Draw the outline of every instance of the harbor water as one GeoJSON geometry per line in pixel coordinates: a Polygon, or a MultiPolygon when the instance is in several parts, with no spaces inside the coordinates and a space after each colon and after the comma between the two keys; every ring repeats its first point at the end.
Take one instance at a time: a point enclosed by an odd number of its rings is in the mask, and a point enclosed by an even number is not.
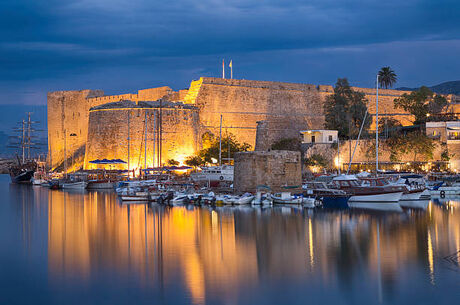
{"type": "Polygon", "coordinates": [[[460,298],[460,198],[432,199],[426,210],[407,210],[402,213],[374,213],[346,210],[301,209],[288,207],[254,208],[249,206],[229,207],[171,207],[142,203],[122,204],[114,192],[76,192],[10,184],[8,175],[0,175],[0,191],[2,195],[0,206],[0,304],[335,304],[456,304],[460,298]]]}

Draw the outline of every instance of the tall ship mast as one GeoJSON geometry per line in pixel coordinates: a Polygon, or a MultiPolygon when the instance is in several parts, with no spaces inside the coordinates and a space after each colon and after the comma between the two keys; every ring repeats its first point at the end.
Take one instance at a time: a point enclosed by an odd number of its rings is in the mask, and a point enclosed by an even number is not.
{"type": "Polygon", "coordinates": [[[32,124],[39,123],[31,120],[31,113],[27,113],[27,120],[23,120],[20,123],[20,127],[12,129],[19,134],[12,137],[14,141],[10,143],[9,147],[20,148],[21,154],[16,156],[17,162],[11,166],[10,165],[9,172],[12,183],[31,183],[34,173],[37,167],[37,163],[31,156],[31,150],[38,148],[39,144],[32,142],[33,135],[31,134],[36,130],[32,128],[32,124]]]}

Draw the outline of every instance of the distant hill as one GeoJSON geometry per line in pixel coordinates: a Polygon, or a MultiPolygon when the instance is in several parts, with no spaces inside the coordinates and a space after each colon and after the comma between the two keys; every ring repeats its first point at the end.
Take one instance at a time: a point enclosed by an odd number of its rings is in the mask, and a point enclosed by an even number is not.
{"type": "MultiPolygon", "coordinates": [[[[433,86],[429,87],[431,91],[441,94],[451,94],[460,95],[460,80],[458,81],[450,81],[446,82],[433,86]]],[[[399,87],[395,89],[397,90],[412,91],[420,89],[418,88],[399,87]]]]}

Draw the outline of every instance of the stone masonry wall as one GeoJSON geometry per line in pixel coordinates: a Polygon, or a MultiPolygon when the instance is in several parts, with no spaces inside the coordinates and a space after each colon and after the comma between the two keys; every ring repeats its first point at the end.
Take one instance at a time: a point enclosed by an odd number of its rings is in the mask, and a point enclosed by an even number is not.
{"type": "Polygon", "coordinates": [[[239,141],[247,142],[254,147],[255,141],[257,122],[271,118],[278,120],[287,120],[304,129],[313,128],[322,128],[324,121],[324,117],[322,113],[322,99],[315,85],[259,81],[212,78],[205,77],[193,83],[185,100],[196,105],[200,111],[200,120],[203,127],[217,135],[220,123],[220,116],[223,115],[223,127],[235,135],[239,141]]]}
{"type": "Polygon", "coordinates": [[[300,132],[303,128],[303,125],[296,124],[296,122],[284,117],[280,118],[269,117],[267,120],[257,122],[256,142],[254,150],[267,150],[271,148],[272,144],[282,139],[295,138],[300,139],[300,132]]]}
{"type": "MultiPolygon", "coordinates": [[[[158,166],[158,162],[153,161],[158,152],[158,124],[161,110],[162,132],[162,164],[166,163],[170,158],[182,163],[186,158],[194,153],[199,147],[199,118],[197,109],[190,105],[183,107],[167,102],[160,111],[159,102],[149,102],[136,104],[130,101],[124,101],[93,108],[90,112],[88,134],[88,141],[86,146],[85,169],[92,169],[101,167],[89,163],[89,161],[99,159],[121,159],[127,162],[128,154],[128,112],[130,117],[129,131],[130,143],[130,169],[137,169],[144,168],[145,142],[145,116],[147,112],[147,167],[158,166]],[[154,135],[156,144],[154,149],[154,135]]],[[[127,164],[111,167],[119,169],[127,169],[127,164]]]]}
{"type": "Polygon", "coordinates": [[[270,187],[273,192],[279,192],[285,190],[283,186],[301,186],[301,172],[300,153],[291,151],[255,151],[253,152],[243,152],[235,154],[234,183],[234,188],[236,193],[255,192],[258,185],[266,185],[270,187]]]}
{"type": "MultiPolygon", "coordinates": [[[[414,119],[413,115],[412,115],[401,109],[394,107],[394,99],[399,97],[405,93],[409,94],[411,91],[405,91],[386,89],[379,89],[379,120],[387,117],[391,117],[398,120],[403,126],[407,126],[411,125],[414,119]]],[[[364,93],[365,97],[368,101],[368,110],[370,115],[372,115],[372,122],[370,128],[371,129],[375,130],[376,97],[376,89],[369,88],[351,87],[356,91],[364,93]]],[[[331,86],[322,86],[318,86],[322,99],[325,100],[327,96],[332,95],[335,89],[331,86]]]]}
{"type": "Polygon", "coordinates": [[[48,116],[48,143],[49,159],[52,169],[63,165],[64,157],[64,149],[68,160],[68,167],[70,171],[71,165],[72,155],[80,148],[85,146],[87,137],[89,108],[104,102],[99,102],[91,97],[103,96],[103,91],[99,90],[82,90],[78,91],[60,91],[48,93],[48,102],[47,106],[48,116]]]}

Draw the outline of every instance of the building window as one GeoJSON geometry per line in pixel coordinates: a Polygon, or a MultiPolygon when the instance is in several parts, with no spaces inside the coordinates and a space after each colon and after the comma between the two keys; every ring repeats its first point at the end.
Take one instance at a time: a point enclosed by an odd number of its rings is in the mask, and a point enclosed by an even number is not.
{"type": "Polygon", "coordinates": [[[314,135],[312,135],[311,138],[311,143],[315,143],[315,139],[316,140],[314,135]]]}
{"type": "Polygon", "coordinates": [[[449,136],[448,139],[451,140],[460,140],[460,136],[459,132],[449,132],[449,136]]]}
{"type": "Polygon", "coordinates": [[[332,142],[333,140],[333,139],[332,135],[329,135],[329,142],[332,142]]]}

